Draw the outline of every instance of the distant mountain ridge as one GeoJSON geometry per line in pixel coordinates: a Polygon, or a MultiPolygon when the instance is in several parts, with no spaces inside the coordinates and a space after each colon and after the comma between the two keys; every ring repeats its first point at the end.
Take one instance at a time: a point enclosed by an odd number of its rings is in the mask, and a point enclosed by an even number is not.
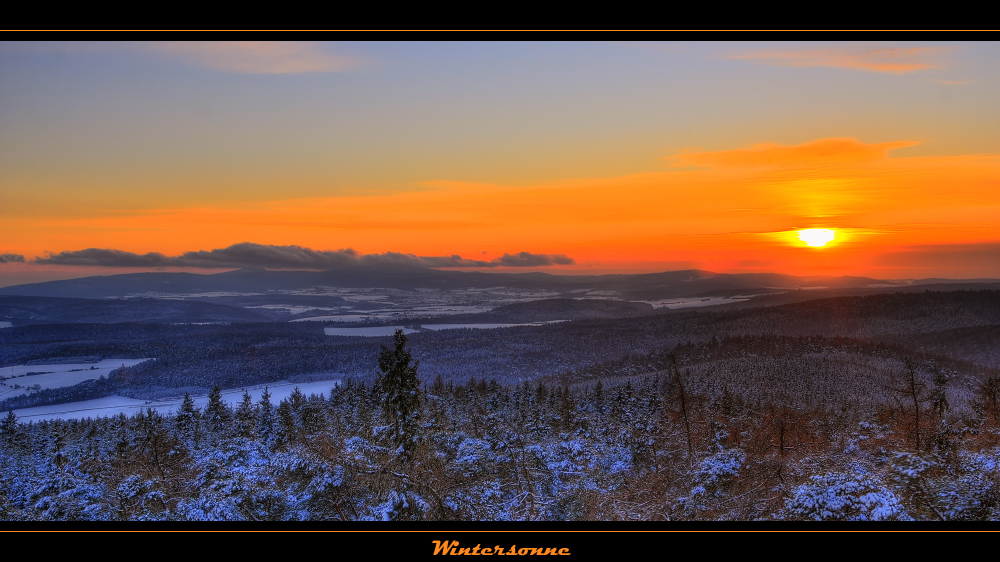
{"type": "Polygon", "coordinates": [[[114,300],[49,297],[0,296],[0,317],[20,325],[44,323],[110,323],[133,322],[182,323],[263,322],[272,320],[268,316],[241,308],[189,300],[132,299],[114,300]]]}
{"type": "MultiPolygon", "coordinates": [[[[701,270],[686,270],[644,274],[560,275],[536,272],[514,273],[445,271],[413,266],[360,265],[321,271],[277,271],[257,269],[244,269],[214,274],[171,272],[137,273],[90,277],[11,286],[0,288],[0,295],[11,295],[80,298],[105,298],[134,296],[187,295],[201,293],[266,293],[270,291],[306,290],[319,287],[416,289],[420,288],[443,289],[503,287],[566,292],[582,289],[616,291],[627,300],[682,297],[756,289],[773,288],[791,289],[815,287],[842,288],[858,288],[875,285],[896,286],[904,283],[864,277],[801,277],[772,273],[725,274],[701,270]]],[[[935,279],[911,282],[914,284],[956,282],[952,280],[935,279]]],[[[996,282],[1000,280],[981,279],[972,282],[996,282]]]]}
{"type": "Polygon", "coordinates": [[[521,323],[560,320],[571,320],[631,317],[650,314],[655,310],[648,303],[610,300],[558,298],[516,303],[499,307],[485,313],[454,315],[434,320],[439,323],[521,323]]]}

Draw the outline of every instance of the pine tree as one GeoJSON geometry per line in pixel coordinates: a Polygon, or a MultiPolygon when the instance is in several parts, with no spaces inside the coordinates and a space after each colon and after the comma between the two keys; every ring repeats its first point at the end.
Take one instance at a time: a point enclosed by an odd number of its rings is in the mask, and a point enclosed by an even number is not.
{"type": "Polygon", "coordinates": [[[270,394],[266,386],[257,405],[258,409],[258,430],[261,437],[267,442],[273,434],[274,426],[274,409],[270,401],[270,394]]]}
{"type": "Polygon", "coordinates": [[[189,393],[186,392],[184,399],[175,418],[177,429],[182,439],[197,442],[196,433],[198,412],[194,406],[194,402],[189,393]]]}
{"type": "Polygon", "coordinates": [[[397,452],[403,460],[410,460],[417,440],[419,425],[420,404],[419,383],[417,372],[419,361],[414,362],[410,351],[405,348],[407,339],[402,330],[397,329],[393,337],[394,349],[381,346],[378,358],[378,366],[381,372],[377,380],[377,390],[382,402],[384,410],[391,423],[389,437],[396,448],[397,452]]]}
{"type": "Polygon", "coordinates": [[[327,420],[325,402],[321,397],[312,396],[306,399],[299,411],[299,415],[303,428],[308,435],[313,435],[322,432],[327,426],[327,420]]]}
{"type": "Polygon", "coordinates": [[[244,390],[242,401],[236,412],[236,428],[239,435],[246,438],[252,438],[256,431],[256,421],[252,399],[248,392],[244,390]]]}
{"type": "Polygon", "coordinates": [[[51,425],[51,430],[49,438],[52,458],[52,464],[56,467],[60,469],[66,464],[67,460],[64,454],[66,446],[66,437],[61,420],[55,420],[51,425]]]}
{"type": "Polygon", "coordinates": [[[209,402],[206,408],[206,416],[210,427],[213,432],[221,432],[227,428],[230,421],[231,415],[229,408],[223,401],[221,395],[221,388],[214,384],[209,394],[209,402]]]}
{"type": "Polygon", "coordinates": [[[435,378],[431,387],[431,391],[432,391],[434,395],[439,396],[445,391],[445,385],[442,377],[440,373],[438,373],[435,378]]]}
{"type": "Polygon", "coordinates": [[[10,446],[13,444],[18,433],[17,419],[12,410],[11,410],[0,424],[0,438],[2,438],[5,445],[10,446]]]}
{"type": "Polygon", "coordinates": [[[297,436],[297,426],[293,410],[289,400],[282,400],[277,408],[277,419],[280,431],[280,438],[284,443],[289,444],[293,443],[297,436]]]}
{"type": "Polygon", "coordinates": [[[571,432],[576,429],[577,425],[576,412],[576,403],[569,388],[565,387],[561,390],[559,402],[559,420],[561,432],[571,432]]]}

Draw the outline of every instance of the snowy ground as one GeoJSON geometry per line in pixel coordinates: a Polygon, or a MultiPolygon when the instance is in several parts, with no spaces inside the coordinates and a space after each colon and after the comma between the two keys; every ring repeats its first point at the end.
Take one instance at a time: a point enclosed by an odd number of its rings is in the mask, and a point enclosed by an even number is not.
{"type": "MultiPolygon", "coordinates": [[[[20,422],[24,423],[58,419],[66,420],[115,416],[124,413],[130,417],[151,407],[161,414],[173,414],[180,406],[182,399],[149,401],[114,396],[99,399],[13,410],[20,422]]],[[[318,394],[329,395],[330,390],[340,383],[339,379],[305,383],[294,383],[282,381],[245,388],[255,402],[259,401],[266,385],[271,396],[270,400],[273,405],[277,405],[281,400],[288,398],[297,386],[305,395],[318,394]]],[[[222,397],[231,406],[237,406],[242,400],[244,388],[222,390],[222,397]]],[[[204,409],[208,402],[208,396],[193,396],[196,407],[204,409]]]]}
{"type": "Polygon", "coordinates": [[[290,321],[293,322],[317,321],[328,322],[362,322],[370,320],[375,320],[385,318],[368,314],[343,314],[345,315],[323,316],[316,316],[296,319],[290,321]]]}
{"type": "Polygon", "coordinates": [[[457,324],[422,324],[421,328],[436,331],[441,330],[471,328],[472,329],[487,329],[508,327],[521,326],[540,326],[552,323],[563,322],[566,320],[549,321],[528,323],[515,323],[511,324],[499,323],[479,323],[457,324]]]}
{"type": "Polygon", "coordinates": [[[507,327],[527,325],[542,325],[540,324],[516,324],[494,323],[478,323],[474,324],[445,324],[423,325],[420,327],[433,331],[468,328],[475,329],[487,329],[507,327]]]}
{"type": "Polygon", "coordinates": [[[95,363],[35,365],[21,365],[0,368],[0,400],[22,395],[37,390],[49,389],[75,385],[86,380],[97,379],[103,376],[107,376],[110,371],[124,366],[129,367],[143,362],[150,359],[105,359],[95,363]]]}
{"type": "Polygon", "coordinates": [[[270,305],[252,306],[248,306],[244,308],[251,309],[287,310],[291,314],[298,314],[313,311],[323,311],[330,312],[348,309],[351,307],[329,307],[303,306],[280,304],[268,304],[270,305]]]}
{"type": "Polygon", "coordinates": [[[0,321],[0,328],[7,328],[12,327],[12,323],[8,321],[0,321]]]}
{"type": "Polygon", "coordinates": [[[393,320],[399,318],[438,316],[486,312],[490,310],[486,307],[474,306],[429,305],[403,309],[383,309],[362,313],[313,316],[292,320],[292,322],[314,321],[333,322],[358,322],[382,320],[393,320]]]}
{"type": "Polygon", "coordinates": [[[677,309],[699,307],[727,304],[749,300],[752,295],[742,296],[732,297],[684,298],[663,299],[636,301],[649,304],[655,308],[660,308],[677,309]]]}
{"type": "MultiPolygon", "coordinates": [[[[381,327],[366,327],[348,328],[328,327],[324,328],[325,334],[331,336],[351,336],[374,337],[389,336],[393,335],[396,329],[402,329],[405,334],[417,333],[421,330],[400,326],[383,326],[381,327]]],[[[556,320],[543,322],[525,323],[476,323],[454,324],[421,324],[420,329],[435,331],[466,328],[475,329],[488,329],[519,326],[540,326],[551,323],[563,322],[566,320],[556,320]]]]}
{"type": "Polygon", "coordinates": [[[410,334],[419,331],[409,328],[405,328],[402,326],[383,326],[379,327],[342,328],[330,327],[324,328],[324,334],[331,336],[358,336],[369,337],[392,336],[397,329],[402,329],[405,334],[410,334]]]}
{"type": "Polygon", "coordinates": [[[336,310],[326,307],[293,306],[281,303],[281,294],[274,295],[275,303],[260,305],[253,308],[285,309],[294,314],[309,314],[310,316],[293,320],[297,322],[306,321],[341,322],[388,321],[394,322],[412,318],[441,317],[458,314],[472,314],[486,312],[503,305],[561,296],[560,292],[511,289],[502,287],[478,289],[459,289],[451,290],[419,289],[414,291],[384,288],[342,288],[325,287],[301,294],[336,296],[342,298],[349,303],[365,303],[369,307],[348,305],[336,310]],[[377,310],[365,310],[372,305],[379,306],[377,310]]]}

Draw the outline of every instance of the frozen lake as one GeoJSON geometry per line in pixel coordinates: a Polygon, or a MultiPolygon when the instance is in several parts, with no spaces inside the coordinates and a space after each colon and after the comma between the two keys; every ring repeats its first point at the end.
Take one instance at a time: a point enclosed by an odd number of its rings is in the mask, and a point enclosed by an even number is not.
{"type": "Polygon", "coordinates": [[[252,306],[244,307],[250,309],[286,310],[291,314],[299,314],[311,311],[322,311],[329,312],[341,310],[350,307],[331,307],[309,306],[286,305],[278,304],[267,304],[269,305],[252,306]]]}
{"type": "Polygon", "coordinates": [[[13,366],[0,368],[0,400],[29,393],[29,391],[55,388],[75,385],[86,380],[97,379],[103,376],[107,376],[110,371],[122,367],[130,367],[150,359],[105,359],[95,363],[24,365],[13,366]]]}
{"type": "MultiPolygon", "coordinates": [[[[336,336],[352,336],[373,337],[392,336],[396,329],[402,329],[406,335],[422,331],[401,326],[384,326],[382,327],[358,327],[352,328],[324,327],[325,335],[336,336]]],[[[453,324],[421,324],[420,329],[435,331],[466,328],[473,329],[489,329],[522,326],[540,326],[552,323],[562,322],[566,320],[555,320],[542,322],[526,323],[475,323],[453,324]]]]}
{"type": "Polygon", "coordinates": [[[720,305],[747,301],[752,295],[745,296],[730,297],[686,298],[660,299],[653,300],[635,301],[649,304],[654,308],[660,308],[677,309],[720,305]]]}
{"type": "Polygon", "coordinates": [[[565,320],[558,320],[554,321],[549,321],[529,323],[479,323],[457,324],[425,324],[421,325],[422,328],[435,331],[441,330],[470,328],[471,329],[488,329],[521,326],[540,326],[552,323],[562,322],[565,320]]]}
{"type": "MultiPolygon", "coordinates": [[[[114,396],[104,398],[61,404],[14,410],[19,422],[23,423],[59,419],[65,420],[116,416],[123,413],[129,416],[153,407],[159,414],[174,414],[181,405],[182,399],[149,401],[114,396]]],[[[256,404],[259,400],[266,386],[271,396],[270,401],[275,407],[283,399],[288,398],[297,386],[305,395],[318,394],[329,395],[331,389],[340,383],[339,379],[305,383],[293,383],[286,381],[279,381],[265,385],[257,385],[245,388],[256,404]]],[[[244,388],[222,390],[222,399],[235,408],[242,400],[244,388]]],[[[204,409],[208,402],[207,395],[193,396],[196,407],[204,409]]]]}
{"type": "Polygon", "coordinates": [[[372,314],[347,314],[345,315],[319,316],[301,318],[290,321],[293,322],[318,321],[327,322],[358,322],[372,320],[379,320],[384,317],[372,314]]]}
{"type": "Polygon", "coordinates": [[[350,328],[324,327],[324,334],[331,336],[354,336],[371,337],[392,336],[397,329],[402,329],[405,334],[411,334],[419,331],[409,328],[405,328],[402,326],[384,326],[380,327],[366,327],[350,328]]]}
{"type": "Polygon", "coordinates": [[[323,315],[311,316],[292,320],[292,322],[316,321],[331,322],[345,322],[401,320],[405,318],[433,316],[444,316],[461,314],[487,312],[491,308],[483,306],[428,305],[406,308],[384,309],[369,311],[362,313],[323,315]]]}

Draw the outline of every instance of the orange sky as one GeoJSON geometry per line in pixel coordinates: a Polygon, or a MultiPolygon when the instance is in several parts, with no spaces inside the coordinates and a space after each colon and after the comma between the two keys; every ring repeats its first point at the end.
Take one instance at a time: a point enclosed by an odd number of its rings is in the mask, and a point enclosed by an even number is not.
{"type": "MultiPolygon", "coordinates": [[[[891,157],[891,150],[913,145],[911,140],[870,145],[854,139],[820,139],[795,146],[764,144],[726,151],[682,153],[668,158],[674,167],[669,171],[612,178],[577,179],[518,187],[441,182],[424,184],[424,190],[376,196],[351,196],[282,200],[217,207],[159,209],[95,218],[13,219],[5,227],[8,242],[38,256],[50,249],[114,248],[137,253],[152,251],[173,255],[194,249],[220,248],[243,241],[279,245],[297,245],[326,250],[350,247],[364,253],[393,251],[423,255],[459,254],[468,258],[492,258],[505,252],[565,253],[578,261],[564,270],[653,270],[691,266],[718,271],[779,271],[800,274],[861,274],[891,278],[908,277],[922,273],[921,268],[893,266],[881,256],[923,246],[996,242],[1000,216],[1000,155],[925,157],[891,157]],[[834,228],[837,238],[824,248],[806,247],[794,233],[803,228],[834,228]]],[[[980,273],[972,262],[970,273],[987,276],[996,264],[984,263],[980,273]]]]}
{"type": "Polygon", "coordinates": [[[182,43],[0,43],[0,286],[43,279],[136,271],[140,269],[41,265],[32,260],[54,253],[97,248],[171,255],[226,247],[240,242],[374,253],[394,252],[491,260],[507,253],[565,254],[577,263],[542,267],[549,272],[646,272],[693,268],[725,272],[860,275],[891,279],[1000,277],[1000,80],[993,78],[1000,49],[997,44],[835,43],[707,44],[506,43],[182,43]],[[837,237],[824,248],[807,247],[796,233],[807,228],[835,229],[837,237]]]}

